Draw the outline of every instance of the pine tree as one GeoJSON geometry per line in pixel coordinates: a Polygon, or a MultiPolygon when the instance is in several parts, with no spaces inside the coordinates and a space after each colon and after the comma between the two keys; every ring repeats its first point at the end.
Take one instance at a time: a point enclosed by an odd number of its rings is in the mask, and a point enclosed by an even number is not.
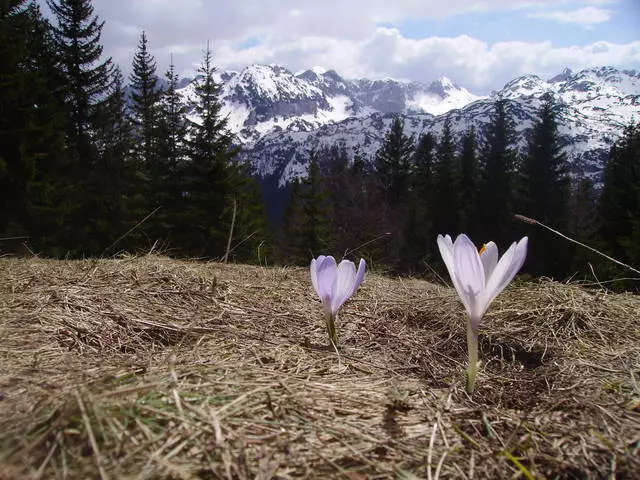
{"type": "Polygon", "coordinates": [[[433,187],[434,181],[433,177],[435,161],[435,151],[437,144],[437,138],[431,132],[427,132],[419,138],[413,157],[413,163],[410,176],[410,194],[407,219],[406,232],[407,264],[413,269],[419,269],[422,262],[431,258],[434,252],[434,240],[433,217],[436,206],[434,202],[433,187]]]}
{"type": "Polygon", "coordinates": [[[621,261],[632,265],[637,268],[640,264],[640,125],[631,125],[626,127],[622,138],[612,147],[609,160],[604,170],[604,181],[600,204],[601,238],[609,254],[621,261]]]}
{"type": "MultiPolygon", "coordinates": [[[[553,98],[549,97],[544,100],[539,111],[538,118],[534,123],[531,135],[527,142],[527,150],[520,167],[518,193],[519,212],[554,228],[565,230],[568,221],[569,187],[569,166],[561,145],[553,98]]],[[[533,274],[560,277],[566,275],[569,263],[567,242],[538,227],[532,226],[527,233],[530,237],[531,245],[527,270],[533,274]]]]}
{"type": "Polygon", "coordinates": [[[446,119],[443,132],[437,147],[436,160],[434,167],[434,194],[432,203],[439,206],[433,212],[434,229],[437,233],[456,235],[460,230],[460,187],[459,172],[456,160],[454,142],[450,120],[446,119]]]}
{"type": "MultiPolygon", "coordinates": [[[[113,79],[109,93],[98,114],[96,121],[96,143],[99,160],[87,179],[89,189],[92,193],[89,208],[92,213],[87,222],[87,227],[92,232],[88,235],[91,247],[85,246],[85,252],[92,251],[96,254],[107,253],[105,249],[111,246],[116,239],[140,219],[130,216],[136,214],[128,210],[131,206],[131,197],[135,195],[136,181],[135,183],[136,165],[131,158],[134,141],[132,134],[132,126],[128,118],[123,77],[119,68],[113,70],[113,79]]],[[[136,235],[127,237],[126,242],[112,247],[120,249],[124,247],[135,247],[136,235]]]]}
{"type": "MultiPolygon", "coordinates": [[[[598,215],[598,196],[593,180],[581,174],[573,183],[569,205],[570,215],[568,225],[568,232],[571,237],[587,245],[596,247],[598,243],[599,220],[598,215]]],[[[572,262],[568,270],[572,275],[575,271],[591,276],[587,263],[601,262],[601,259],[584,248],[571,245],[572,251],[569,256],[572,262]]]]}
{"type": "Polygon", "coordinates": [[[99,161],[98,148],[95,142],[97,119],[110,91],[112,78],[113,65],[110,58],[102,59],[103,48],[100,42],[103,23],[99,21],[89,0],[46,0],[57,21],[57,26],[53,27],[56,48],[66,87],[66,105],[69,115],[69,126],[66,140],[69,163],[65,172],[65,180],[71,184],[71,196],[57,201],[64,203],[69,213],[59,231],[61,242],[67,253],[74,255],[95,254],[108,245],[96,245],[96,239],[91,238],[94,233],[88,227],[89,219],[93,214],[91,206],[104,200],[95,197],[98,193],[93,191],[88,183],[92,170],[96,168],[99,161]]]}
{"type": "Polygon", "coordinates": [[[185,171],[180,167],[185,162],[186,150],[185,139],[187,134],[186,107],[177,91],[178,79],[173,62],[171,62],[169,69],[166,73],[167,87],[162,93],[158,119],[158,156],[156,162],[155,174],[151,178],[151,191],[154,205],[160,205],[161,209],[152,217],[152,238],[170,239],[173,233],[180,224],[179,218],[182,214],[183,204],[184,179],[181,174],[185,171]]]}
{"type": "Polygon", "coordinates": [[[516,156],[515,145],[515,132],[513,122],[507,111],[507,100],[500,99],[495,104],[495,111],[486,132],[486,140],[481,157],[482,165],[479,190],[477,219],[479,223],[479,235],[487,241],[492,239],[501,247],[508,245],[514,240],[513,236],[514,180],[513,182],[516,156]]]}
{"type": "Polygon", "coordinates": [[[471,127],[463,136],[461,150],[458,159],[458,163],[460,171],[460,183],[459,188],[461,201],[460,204],[460,231],[465,232],[473,238],[477,238],[478,223],[476,219],[477,211],[477,201],[479,177],[479,170],[477,154],[477,135],[474,127],[471,127]]]}
{"type": "Polygon", "coordinates": [[[281,248],[285,253],[285,259],[295,264],[307,264],[312,257],[328,253],[333,247],[333,234],[329,219],[330,211],[327,199],[327,192],[325,187],[315,151],[310,151],[307,177],[299,183],[294,183],[291,196],[284,220],[284,241],[281,248]]]}
{"type": "Polygon", "coordinates": [[[190,139],[187,144],[188,161],[184,163],[185,170],[179,174],[184,178],[185,211],[181,218],[183,238],[179,243],[188,249],[191,254],[220,257],[224,254],[228,232],[221,229],[219,225],[230,224],[230,220],[223,218],[233,200],[233,194],[229,167],[239,151],[227,129],[227,118],[221,116],[220,86],[214,80],[213,75],[215,71],[209,46],[207,45],[202,64],[198,70],[199,76],[195,86],[196,100],[195,113],[198,120],[189,122],[190,139]]]}
{"type": "MultiPolygon", "coordinates": [[[[0,4],[0,136],[0,234],[9,237],[16,235],[27,235],[32,248],[39,252],[52,253],[59,240],[60,227],[67,212],[63,201],[69,193],[69,187],[62,173],[67,163],[64,148],[67,120],[61,92],[64,81],[57,67],[58,59],[48,23],[44,20],[37,5],[23,1],[10,1],[0,4]]],[[[11,245],[7,242],[3,242],[3,249],[11,245]]]]}
{"type": "MultiPolygon", "coordinates": [[[[159,102],[161,94],[157,86],[156,65],[154,58],[148,50],[148,40],[143,30],[138,45],[138,49],[134,56],[130,78],[131,92],[131,110],[136,139],[136,150],[140,164],[147,173],[150,183],[155,183],[157,174],[157,129],[159,102]]],[[[153,186],[150,191],[152,196],[154,192],[153,186]]]]}
{"type": "MultiPolygon", "coordinates": [[[[232,164],[230,173],[232,195],[231,202],[227,202],[227,207],[224,217],[230,219],[233,226],[232,235],[228,240],[229,258],[225,251],[225,259],[231,259],[244,262],[259,262],[272,253],[269,243],[270,239],[268,224],[260,187],[257,181],[250,174],[248,165],[240,164],[232,164]]],[[[232,225],[228,225],[230,232],[232,225]]]]}
{"type": "Polygon", "coordinates": [[[410,163],[414,148],[413,138],[409,137],[404,134],[404,121],[399,117],[395,117],[387,134],[383,143],[377,153],[375,162],[377,175],[381,183],[381,186],[388,203],[392,208],[398,205],[407,188],[410,169],[410,163]]]}
{"type": "Polygon", "coordinates": [[[103,48],[100,42],[102,28],[105,22],[99,22],[90,0],[47,0],[47,4],[56,18],[58,24],[53,28],[62,69],[67,83],[67,102],[70,114],[69,148],[85,174],[95,159],[95,155],[90,136],[98,110],[109,92],[113,65],[110,58],[102,59],[103,48]]]}

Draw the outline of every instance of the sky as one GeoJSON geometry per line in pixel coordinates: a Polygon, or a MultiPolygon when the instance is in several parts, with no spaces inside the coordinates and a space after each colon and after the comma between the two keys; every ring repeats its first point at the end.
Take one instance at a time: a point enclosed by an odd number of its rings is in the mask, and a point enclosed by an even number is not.
{"type": "MultiPolygon", "coordinates": [[[[239,70],[251,64],[279,64],[294,72],[314,67],[333,69],[346,78],[379,78],[390,77],[428,83],[443,75],[478,95],[502,88],[507,81],[524,74],[535,74],[548,79],[567,67],[573,70],[604,65],[640,70],[640,0],[251,0],[93,0],[95,13],[104,23],[102,39],[105,55],[111,56],[128,76],[142,30],[146,35],[160,75],[166,71],[172,59],[177,71],[183,76],[194,76],[208,41],[212,51],[214,63],[220,70],[239,70]]],[[[38,0],[47,14],[46,0],[38,0]]]]}

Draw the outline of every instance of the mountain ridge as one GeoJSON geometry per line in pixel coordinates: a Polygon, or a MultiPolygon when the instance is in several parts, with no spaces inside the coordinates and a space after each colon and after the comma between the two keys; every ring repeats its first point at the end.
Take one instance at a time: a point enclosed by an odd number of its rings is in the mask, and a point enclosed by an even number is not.
{"type": "MultiPolygon", "coordinates": [[[[446,119],[450,119],[456,137],[474,125],[482,144],[484,128],[490,120],[495,100],[506,99],[518,133],[519,148],[523,147],[542,99],[552,94],[556,102],[560,133],[574,173],[582,172],[598,181],[610,147],[619,136],[624,126],[640,115],[640,73],[607,66],[588,68],[576,72],[566,69],[547,80],[531,74],[516,77],[488,96],[476,95],[457,85],[446,77],[438,77],[429,84],[389,78],[379,79],[346,79],[337,72],[316,67],[294,73],[279,65],[251,65],[239,71],[218,71],[216,77],[221,86],[222,114],[228,118],[228,127],[243,146],[241,157],[250,163],[255,174],[263,178],[275,176],[279,186],[284,186],[295,177],[305,175],[309,148],[343,144],[350,154],[359,153],[371,159],[381,143],[393,117],[400,114],[404,119],[406,134],[416,137],[427,131],[440,132],[446,119]]],[[[189,84],[179,90],[187,104],[194,102],[193,84],[189,84]]]]}

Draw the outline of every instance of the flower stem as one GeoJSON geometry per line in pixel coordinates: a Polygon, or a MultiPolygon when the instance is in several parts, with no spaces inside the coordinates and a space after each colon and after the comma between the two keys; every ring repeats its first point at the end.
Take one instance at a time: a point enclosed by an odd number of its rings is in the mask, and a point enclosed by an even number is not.
{"type": "MultiPolygon", "coordinates": [[[[468,317],[467,324],[467,342],[469,361],[467,372],[467,378],[466,389],[469,394],[473,393],[475,386],[476,377],[478,369],[478,333],[476,328],[474,328],[474,322],[468,317]]],[[[477,325],[480,322],[476,322],[477,325]]]]}
{"type": "Polygon", "coordinates": [[[327,331],[330,340],[333,345],[337,347],[338,342],[338,338],[337,331],[335,325],[335,317],[331,313],[327,313],[326,318],[327,331]]]}

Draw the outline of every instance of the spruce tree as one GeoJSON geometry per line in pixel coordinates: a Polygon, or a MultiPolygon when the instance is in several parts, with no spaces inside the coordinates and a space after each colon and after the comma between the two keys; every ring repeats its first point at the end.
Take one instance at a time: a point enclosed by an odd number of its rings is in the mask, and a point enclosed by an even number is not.
{"type": "Polygon", "coordinates": [[[507,100],[502,99],[495,102],[495,111],[486,132],[486,141],[481,156],[482,166],[479,189],[477,218],[479,223],[478,235],[485,241],[494,240],[500,248],[504,248],[516,239],[513,236],[514,190],[514,171],[517,152],[514,148],[515,142],[515,131],[513,121],[510,117],[507,110],[507,100]]]}
{"type": "MultiPolygon", "coordinates": [[[[528,139],[526,153],[523,158],[519,169],[518,204],[519,213],[526,215],[554,228],[564,230],[568,221],[568,209],[570,189],[569,174],[569,166],[561,144],[555,110],[555,105],[552,97],[548,97],[542,102],[537,119],[534,123],[531,135],[528,139]]],[[[527,270],[533,274],[560,277],[566,275],[569,263],[567,242],[548,232],[533,225],[527,233],[530,237],[531,245],[527,270]]]]}
{"type": "Polygon", "coordinates": [[[459,187],[460,195],[460,231],[468,234],[473,238],[477,238],[478,223],[476,219],[477,211],[477,201],[479,177],[479,170],[477,154],[477,135],[474,127],[472,127],[463,135],[461,143],[462,145],[458,158],[458,162],[460,173],[460,183],[459,187]]]}
{"type": "MultiPolygon", "coordinates": [[[[151,185],[157,181],[157,129],[159,102],[161,94],[157,86],[156,65],[154,58],[148,50],[148,41],[144,30],[140,38],[137,51],[134,56],[132,67],[132,72],[129,78],[131,89],[131,103],[130,108],[135,129],[136,144],[136,151],[141,167],[148,174],[151,185]]],[[[149,193],[153,196],[155,188],[151,187],[149,193]]]]}
{"type": "Polygon", "coordinates": [[[430,131],[420,136],[413,157],[412,167],[410,175],[410,196],[409,200],[406,230],[406,244],[408,256],[407,263],[414,269],[419,269],[422,262],[431,258],[434,252],[434,240],[433,217],[436,206],[434,202],[433,187],[434,181],[433,177],[435,161],[435,151],[437,144],[437,138],[430,131]]]}
{"type": "Polygon", "coordinates": [[[332,227],[329,220],[330,212],[327,194],[315,151],[310,151],[307,177],[299,183],[294,183],[291,196],[284,220],[284,234],[283,251],[286,252],[285,257],[289,262],[302,265],[308,263],[312,257],[329,253],[333,247],[333,236],[332,227]]]}
{"type": "Polygon", "coordinates": [[[182,213],[183,204],[184,178],[180,175],[185,172],[181,167],[185,161],[186,149],[185,141],[187,132],[186,114],[187,108],[177,91],[178,79],[173,62],[171,62],[169,69],[166,73],[167,87],[162,93],[158,119],[158,157],[156,163],[155,174],[151,178],[152,182],[151,189],[153,193],[154,204],[160,205],[161,209],[152,217],[153,233],[153,238],[170,238],[180,224],[179,219],[182,213]]]}
{"type": "MultiPolygon", "coordinates": [[[[568,224],[568,232],[571,237],[583,243],[594,247],[598,246],[599,219],[598,214],[598,195],[593,181],[581,173],[574,182],[571,191],[569,206],[570,214],[568,224]]],[[[572,262],[568,270],[571,274],[579,272],[585,275],[592,276],[588,264],[596,262],[601,263],[602,259],[582,247],[572,245],[569,257],[572,262]]]]}
{"type": "Polygon", "coordinates": [[[69,149],[85,174],[95,159],[95,151],[91,142],[91,134],[98,109],[104,101],[110,89],[112,63],[110,58],[102,59],[103,48],[100,42],[104,22],[99,22],[90,0],[46,0],[57,21],[54,32],[61,67],[67,83],[67,103],[70,115],[69,149]]]}
{"type": "Polygon", "coordinates": [[[88,183],[91,173],[99,161],[98,149],[95,139],[99,112],[107,98],[111,87],[113,65],[110,58],[102,59],[103,48],[100,42],[102,28],[105,22],[99,22],[90,0],[46,0],[58,23],[53,29],[59,64],[65,80],[66,92],[66,105],[69,117],[69,126],[66,139],[68,156],[70,161],[65,173],[66,181],[71,183],[71,196],[62,200],[68,207],[69,213],[65,218],[65,224],[59,230],[68,254],[74,255],[95,254],[108,245],[96,245],[92,230],[88,227],[89,219],[94,214],[91,206],[104,200],[95,197],[99,193],[93,191],[88,183]]]}
{"type": "Polygon", "coordinates": [[[195,84],[196,103],[195,108],[195,120],[189,122],[189,139],[187,143],[187,151],[188,161],[183,163],[185,170],[180,174],[184,179],[185,211],[181,218],[182,244],[193,254],[222,257],[226,246],[227,232],[220,225],[230,225],[230,218],[223,218],[233,200],[233,195],[230,174],[230,164],[240,150],[234,144],[234,139],[227,129],[227,119],[221,115],[220,85],[216,83],[213,77],[215,70],[210,49],[208,45],[202,63],[198,71],[199,76],[195,84]]]}
{"type": "Polygon", "coordinates": [[[626,127],[623,135],[617,143],[612,147],[609,160],[604,170],[604,181],[600,203],[601,238],[608,253],[620,261],[630,264],[636,268],[640,265],[640,125],[632,125],[626,127]]]}
{"type": "Polygon", "coordinates": [[[381,183],[381,187],[384,193],[388,203],[392,208],[397,206],[407,189],[411,158],[414,150],[414,143],[413,138],[404,134],[404,121],[399,117],[395,117],[376,156],[375,164],[378,177],[381,183]]]}
{"type": "MultiPolygon", "coordinates": [[[[91,248],[85,247],[85,251],[93,250],[95,254],[112,253],[106,251],[120,235],[124,233],[140,219],[130,210],[137,183],[135,179],[137,172],[136,165],[131,158],[134,141],[132,134],[132,127],[127,114],[127,105],[125,93],[124,79],[119,68],[114,68],[112,86],[105,101],[99,111],[96,122],[96,142],[99,160],[87,179],[89,189],[92,193],[88,200],[92,202],[89,206],[92,213],[86,224],[91,231],[90,240],[91,248]]],[[[135,248],[138,237],[136,234],[126,237],[125,242],[113,246],[114,249],[135,248]]]]}
{"type": "Polygon", "coordinates": [[[460,230],[460,187],[459,172],[456,160],[454,142],[450,121],[448,118],[444,124],[442,135],[438,144],[435,158],[433,188],[434,195],[432,203],[439,206],[433,210],[434,229],[437,233],[456,235],[460,230]]]}
{"type": "MultiPolygon", "coordinates": [[[[10,1],[0,4],[0,106],[0,211],[0,236],[28,236],[31,248],[40,253],[55,254],[61,242],[60,236],[67,210],[65,201],[71,190],[65,177],[67,161],[64,149],[67,121],[62,92],[65,82],[58,68],[58,59],[49,24],[43,18],[37,5],[23,1],[10,1]]],[[[12,247],[9,242],[3,242],[2,248],[12,247]]]]}

